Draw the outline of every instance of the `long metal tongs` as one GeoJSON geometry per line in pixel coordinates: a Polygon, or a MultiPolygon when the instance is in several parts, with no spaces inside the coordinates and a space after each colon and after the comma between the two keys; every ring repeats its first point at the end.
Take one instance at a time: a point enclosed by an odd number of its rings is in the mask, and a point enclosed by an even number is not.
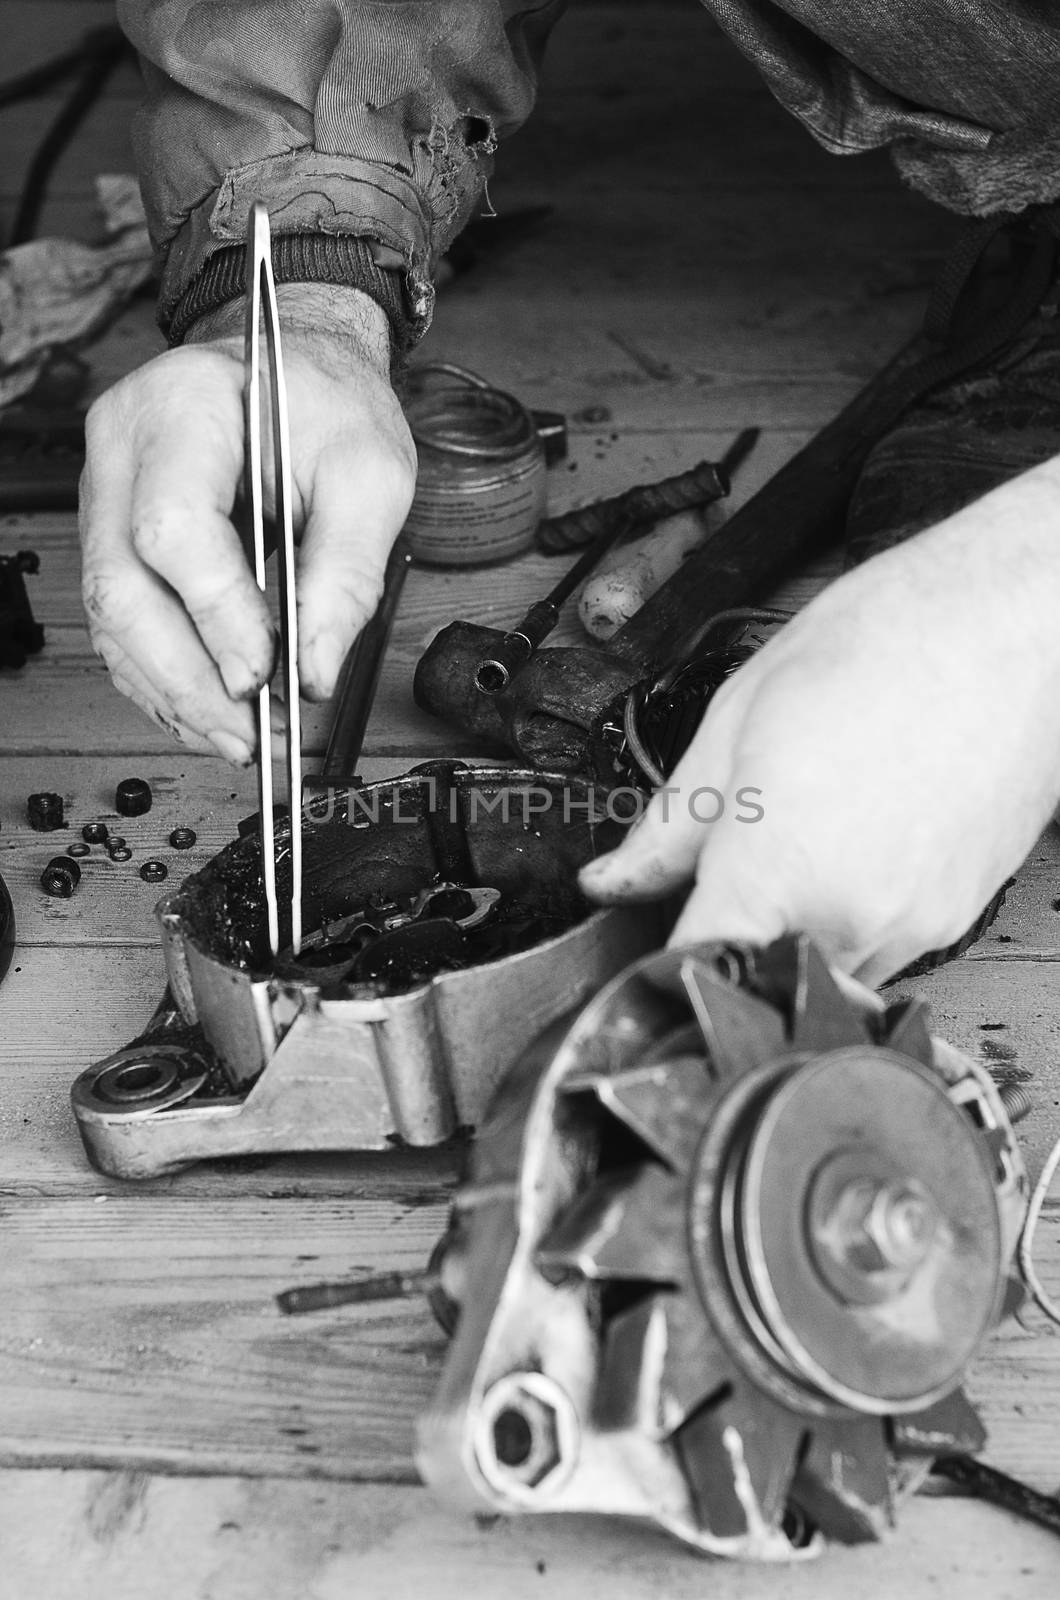
{"type": "MultiPolygon", "coordinates": [[[[245,374],[245,497],[252,533],[255,578],[261,591],[266,592],[265,490],[262,441],[262,320],[268,359],[272,454],[272,497],[277,534],[282,675],[286,705],[286,783],[290,825],[291,894],[290,905],[290,948],[296,956],[301,950],[302,924],[301,741],[292,485],[288,409],[272,258],[269,214],[263,205],[254,205],[250,218],[246,263],[245,374]]],[[[276,957],[280,948],[280,921],[277,888],[270,683],[266,682],[258,696],[258,783],[262,865],[271,953],[276,957]]]]}

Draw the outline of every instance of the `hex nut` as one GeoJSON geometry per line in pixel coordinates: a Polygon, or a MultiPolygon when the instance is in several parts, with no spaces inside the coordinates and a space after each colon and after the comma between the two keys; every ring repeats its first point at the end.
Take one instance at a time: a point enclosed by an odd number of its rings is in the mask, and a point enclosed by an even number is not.
{"type": "Polygon", "coordinates": [[[146,882],[157,883],[164,881],[168,876],[168,868],[164,862],[156,859],[144,861],[139,870],[141,878],[146,882]]]}
{"type": "Polygon", "coordinates": [[[527,1503],[541,1491],[551,1492],[572,1471],[578,1455],[578,1425],[572,1404],[561,1387],[545,1374],[530,1371],[510,1374],[496,1381],[485,1395],[476,1422],[475,1454],[484,1477],[497,1491],[527,1503]]]}
{"type": "Polygon", "coordinates": [[[173,829],[169,837],[169,843],[172,848],[178,850],[189,850],[197,843],[197,836],[195,831],[189,827],[181,826],[173,829]]]}
{"type": "Polygon", "coordinates": [[[45,893],[57,898],[71,898],[81,881],[81,871],[76,861],[65,856],[61,856],[52,859],[43,870],[40,879],[41,886],[45,893]]]}
{"type": "Polygon", "coordinates": [[[35,831],[45,832],[58,830],[65,826],[63,796],[50,792],[38,792],[27,796],[27,819],[30,827],[35,831]]]}
{"type": "Polygon", "coordinates": [[[99,844],[106,844],[109,836],[108,825],[101,821],[95,821],[84,824],[81,831],[82,838],[88,845],[99,844]]]}
{"type": "Polygon", "coordinates": [[[153,799],[152,791],[147,781],[139,778],[127,778],[118,783],[115,793],[115,808],[119,815],[129,817],[142,815],[150,811],[153,799]]]}

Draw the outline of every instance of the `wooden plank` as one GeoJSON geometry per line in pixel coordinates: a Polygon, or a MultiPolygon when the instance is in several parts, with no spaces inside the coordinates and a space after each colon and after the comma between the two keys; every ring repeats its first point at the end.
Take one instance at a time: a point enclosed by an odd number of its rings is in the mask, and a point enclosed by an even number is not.
{"type": "MultiPolygon", "coordinates": [[[[1038,1171],[1054,1142],[1060,1137],[1060,972],[1055,962],[963,958],[922,977],[896,986],[889,994],[917,993],[930,1004],[933,1031],[987,1064],[1000,1082],[1024,1083],[1035,1102],[1034,1112],[1019,1125],[1020,1139],[1032,1171],[1038,1171]]],[[[993,949],[987,938],[983,951],[993,949]]]]}
{"type": "MultiPolygon", "coordinates": [[[[547,287],[556,265],[527,259],[520,250],[518,277],[513,263],[491,263],[441,289],[435,321],[416,360],[454,360],[515,391],[526,405],[563,410],[573,433],[609,439],[614,429],[656,434],[694,433],[729,440],[740,426],[753,425],[802,438],[828,421],[914,327],[922,298],[922,284],[910,289],[901,315],[894,314],[891,337],[879,337],[879,354],[864,354],[856,365],[840,346],[803,352],[803,358],[787,370],[777,363],[768,344],[752,340],[728,361],[712,345],[687,369],[688,329],[680,316],[656,335],[667,339],[667,353],[649,360],[620,328],[601,326],[589,281],[583,298],[562,308],[547,287]],[[492,314],[486,319],[492,287],[505,272],[503,305],[519,319],[498,332],[492,314]]],[[[98,393],[164,346],[146,295],[126,310],[108,332],[93,343],[90,393],[98,393]]]]}
{"type": "MultiPolygon", "coordinates": [[[[423,1267],[446,1222],[442,1196],[412,1205],[389,1199],[220,1197],[205,1206],[198,1195],[101,1192],[94,1197],[10,1197],[4,1201],[5,1313],[0,1342],[0,1465],[105,1465],[380,1481],[412,1478],[412,1423],[436,1382],[445,1344],[420,1297],[293,1317],[280,1315],[273,1296],[289,1286],[423,1267]]],[[[971,1391],[982,1404],[990,1433],[989,1460],[1048,1489],[1060,1479],[1060,1439],[1053,1424],[1060,1399],[1060,1343],[1038,1319],[991,1340],[975,1369],[971,1391]]],[[[1050,1207],[1039,1252],[1047,1282],[1060,1283],[1060,1206],[1050,1207]]]]}
{"type": "Polygon", "coordinates": [[[857,1594],[861,1600],[928,1600],[960,1595],[963,1600],[1054,1600],[1056,1581],[1056,1537],[971,1501],[920,1497],[901,1507],[898,1531],[880,1546],[830,1549],[821,1560],[784,1567],[708,1562],[652,1531],[600,1518],[544,1517],[477,1519],[446,1509],[422,1488],[362,1485],[353,1493],[340,1484],[235,1479],[165,1478],[137,1472],[8,1472],[0,1478],[0,1510],[5,1576],[13,1597],[47,1596],[47,1600],[139,1600],[164,1591],[167,1600],[344,1600],[352,1594],[367,1600],[459,1600],[503,1594],[509,1600],[584,1600],[586,1593],[606,1593],[610,1600],[703,1600],[827,1600],[857,1594]]]}
{"type": "Polygon", "coordinates": [[[286,1318],[273,1297],[288,1286],[423,1267],[446,1222],[443,1202],[408,1206],[376,1199],[227,1199],[210,1206],[175,1193],[159,1198],[135,1193],[84,1198],[4,1201],[5,1315],[0,1341],[0,1463],[129,1464],[209,1471],[379,1479],[411,1479],[411,1422],[430,1392],[443,1339],[421,1297],[345,1311],[286,1318]]]}

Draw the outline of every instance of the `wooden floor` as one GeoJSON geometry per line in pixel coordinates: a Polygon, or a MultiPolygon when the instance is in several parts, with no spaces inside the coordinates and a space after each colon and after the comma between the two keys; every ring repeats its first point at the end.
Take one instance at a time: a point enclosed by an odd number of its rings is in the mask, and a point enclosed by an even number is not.
{"type": "MultiPolygon", "coordinates": [[[[882,1551],[832,1552],[813,1570],[712,1569],[650,1532],[590,1521],[466,1522],[439,1509],[414,1481],[411,1424],[435,1381],[443,1348],[427,1311],[417,1301],[282,1319],[273,1296],[291,1285],[423,1262],[444,1221],[452,1164],[441,1156],[258,1161],[208,1167],[134,1188],[100,1178],[85,1163],[67,1101],[76,1072],[138,1031],[164,981],[151,912],[154,894],[134,869],[181,822],[200,833],[189,869],[220,847],[253,804],[252,779],[177,750],[110,689],[81,624],[73,518],[44,516],[0,523],[0,551],[36,548],[42,572],[30,585],[49,645],[21,674],[0,674],[0,867],[16,902],[20,948],[0,999],[0,1588],[9,1600],[243,1600],[578,1597],[600,1590],[620,1600],[694,1596],[1032,1597],[1056,1594],[1060,1546],[1043,1533],[962,1500],[922,1499],[907,1508],[898,1533],[882,1551]],[[74,823],[108,812],[117,778],[149,777],[156,808],[124,828],[136,855],[126,866],[92,860],[71,903],[47,900],[36,881],[53,843],[25,827],[25,795],[57,788],[74,823]]],[[[752,422],[766,434],[739,487],[745,495],[826,420],[913,327],[951,222],[899,188],[882,159],[832,160],[791,124],[689,0],[575,6],[558,30],[535,122],[504,151],[491,195],[499,212],[547,200],[555,211],[519,250],[447,290],[425,354],[467,362],[533,404],[562,408],[572,420],[572,459],[551,476],[554,509],[700,459],[752,422]]],[[[1034,1090],[1039,1110],[1023,1127],[1034,1167],[1060,1129],[1060,843],[1053,831],[1032,854],[992,933],[966,957],[922,984],[942,1034],[1034,1090]]],[[[437,626],[455,615],[505,622],[539,594],[555,569],[534,557],[492,573],[412,575],[369,738],[370,775],[391,775],[427,753],[470,749],[410,706],[410,669],[437,626]]],[[[990,1428],[989,1458],[1052,1492],[1060,1485],[1060,1337],[1031,1316],[996,1338],[971,1381],[990,1428]]],[[[128,164],[126,119],[135,83],[125,75],[58,173],[49,219],[86,232],[90,173],[128,164]]],[[[93,0],[8,0],[18,68],[111,11],[93,0]]],[[[135,306],[94,353],[99,387],[157,346],[146,305],[135,306]]],[[[6,150],[27,151],[46,120],[39,108],[0,116],[6,150]]],[[[1045,1277],[1060,1287],[1060,1210],[1052,1204],[1041,1231],[1045,1277]]],[[[804,600],[825,570],[804,574],[786,596],[804,600]]],[[[19,161],[6,163],[0,204],[10,200],[19,161]]],[[[322,717],[313,715],[309,745],[319,749],[322,717]]]]}

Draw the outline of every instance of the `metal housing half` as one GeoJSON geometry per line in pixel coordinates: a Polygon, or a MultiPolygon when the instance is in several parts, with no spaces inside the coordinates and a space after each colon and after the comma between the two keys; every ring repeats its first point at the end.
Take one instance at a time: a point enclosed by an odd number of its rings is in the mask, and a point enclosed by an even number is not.
{"type": "MultiPolygon", "coordinates": [[[[393,994],[377,983],[335,984],[269,967],[257,835],[248,835],[228,847],[158,905],[170,994],[143,1037],[81,1074],[72,1090],[75,1114],[90,1158],[101,1170],[121,1177],[148,1177],[204,1158],[245,1153],[435,1145],[477,1124],[498,1083],[541,1025],[581,1004],[630,959],[659,943],[661,919],[651,910],[593,912],[576,887],[577,868],[619,839],[621,824],[593,811],[593,796],[581,784],[554,775],[435,762],[399,778],[326,796],[311,810],[304,829],[306,929],[380,897],[412,898],[437,881],[491,885],[510,897],[523,897],[543,927],[561,930],[500,959],[443,972],[393,994]]],[[[282,880],[288,824],[278,824],[278,872],[282,880]]]]}

